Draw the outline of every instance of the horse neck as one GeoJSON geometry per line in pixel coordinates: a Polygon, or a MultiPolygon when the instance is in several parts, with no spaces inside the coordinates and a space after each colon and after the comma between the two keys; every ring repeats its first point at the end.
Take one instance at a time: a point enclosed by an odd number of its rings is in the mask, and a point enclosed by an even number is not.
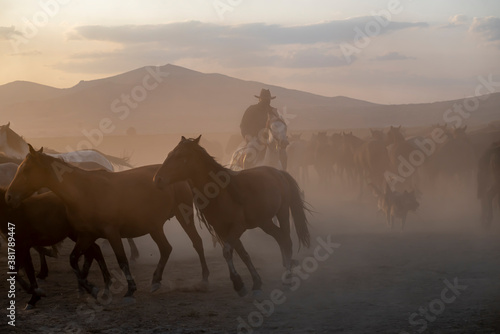
{"type": "Polygon", "coordinates": [[[190,177],[191,182],[194,187],[202,192],[207,184],[215,181],[214,178],[222,172],[227,173],[228,176],[231,171],[225,168],[214,160],[215,161],[208,161],[211,157],[206,159],[208,160],[197,164],[196,163],[197,169],[190,177]]]}
{"type": "Polygon", "coordinates": [[[23,159],[29,152],[29,148],[27,142],[20,136],[10,129],[8,129],[6,135],[6,141],[3,146],[3,150],[6,155],[10,157],[18,158],[23,159]]]}
{"type": "Polygon", "coordinates": [[[55,193],[61,199],[66,202],[71,200],[76,191],[81,192],[85,189],[84,185],[89,183],[85,181],[85,171],[77,167],[71,165],[59,159],[49,157],[51,162],[48,168],[50,170],[43,186],[45,186],[55,193]]]}

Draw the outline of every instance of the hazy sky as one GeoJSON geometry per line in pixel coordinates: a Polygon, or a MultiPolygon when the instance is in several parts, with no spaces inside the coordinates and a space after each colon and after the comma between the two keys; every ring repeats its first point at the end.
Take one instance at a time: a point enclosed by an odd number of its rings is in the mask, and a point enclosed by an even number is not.
{"type": "Polygon", "coordinates": [[[500,82],[500,0],[320,0],[316,1],[212,0],[178,1],[158,0],[0,0],[0,85],[17,80],[26,80],[62,88],[71,87],[80,81],[101,78],[148,65],[175,64],[203,72],[216,72],[248,80],[254,80],[329,96],[342,95],[382,103],[430,102],[472,96],[479,76],[493,75],[500,82]]]}

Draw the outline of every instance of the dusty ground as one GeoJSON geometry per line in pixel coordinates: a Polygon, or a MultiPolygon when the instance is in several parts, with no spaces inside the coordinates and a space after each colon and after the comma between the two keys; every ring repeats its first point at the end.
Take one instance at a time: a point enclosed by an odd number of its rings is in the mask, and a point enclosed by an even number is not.
{"type": "MultiPolygon", "coordinates": [[[[312,245],[310,249],[302,249],[295,255],[304,269],[297,275],[293,285],[287,288],[281,282],[282,269],[278,247],[272,239],[260,231],[249,231],[242,239],[264,281],[264,308],[260,310],[250,295],[240,299],[233,290],[220,247],[213,249],[206,228],[201,229],[211,274],[208,292],[196,291],[202,273],[196,254],[175,220],[166,223],[165,231],[174,248],[164,274],[162,289],[152,294],[148,290],[159,252],[148,236],[137,239],[142,258],[130,268],[138,284],[135,304],[123,304],[124,287],[120,282],[120,273],[111,250],[104,249],[109,268],[117,279],[112,300],[101,305],[87,296],[78,299],[75,278],[69,267],[68,256],[72,246],[70,241],[64,242],[59,259],[49,259],[49,277],[42,285],[48,296],[40,301],[36,310],[28,312],[22,310],[29,297],[19,290],[16,299],[18,309],[15,329],[6,324],[7,293],[5,247],[0,249],[0,292],[1,298],[0,333],[238,333],[294,333],[500,333],[500,218],[496,219],[493,229],[485,233],[478,225],[478,207],[473,196],[450,200],[446,197],[424,198],[418,214],[410,216],[406,232],[388,230],[381,215],[377,214],[374,200],[368,195],[361,201],[357,201],[355,193],[332,187],[328,190],[316,191],[309,187],[305,196],[317,212],[311,219],[312,245]],[[317,248],[328,239],[337,245],[332,254],[317,248]],[[271,303],[271,295],[278,304],[271,303]]],[[[238,258],[236,264],[247,286],[251,287],[251,278],[238,258]]],[[[102,279],[95,264],[89,279],[101,287],[102,279]]]]}

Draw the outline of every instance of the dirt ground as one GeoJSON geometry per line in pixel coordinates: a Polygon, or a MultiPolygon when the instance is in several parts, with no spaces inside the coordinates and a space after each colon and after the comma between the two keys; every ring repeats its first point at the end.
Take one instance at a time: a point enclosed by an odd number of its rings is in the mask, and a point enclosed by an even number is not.
{"type": "MultiPolygon", "coordinates": [[[[15,329],[7,324],[6,245],[0,249],[0,290],[1,297],[0,333],[486,333],[500,333],[500,219],[497,212],[495,223],[488,232],[481,229],[478,222],[479,208],[472,190],[470,195],[422,197],[420,211],[410,216],[405,232],[388,229],[381,214],[377,212],[375,199],[369,194],[358,200],[355,191],[347,191],[335,186],[320,190],[307,185],[306,198],[317,212],[310,218],[311,248],[297,251],[297,238],[293,235],[295,256],[301,265],[290,286],[283,285],[281,278],[283,271],[277,244],[260,230],[248,231],[242,240],[264,282],[262,302],[255,301],[251,294],[241,298],[234,292],[220,247],[213,248],[210,236],[204,227],[199,230],[203,238],[210,274],[208,292],[200,288],[201,270],[197,256],[189,241],[175,220],[165,223],[165,232],[174,249],[164,272],[162,288],[154,293],[150,293],[150,284],[158,257],[158,250],[149,236],[136,239],[141,255],[137,263],[132,264],[131,269],[138,286],[135,303],[124,303],[122,297],[125,292],[121,274],[111,250],[102,246],[114,279],[112,299],[97,302],[87,295],[79,298],[74,275],[70,269],[68,256],[72,247],[72,241],[64,242],[58,259],[48,259],[49,277],[41,285],[47,294],[32,312],[22,310],[29,298],[22,290],[16,293],[17,316],[15,329]]],[[[236,267],[250,290],[251,277],[239,258],[235,257],[236,267]]],[[[89,279],[99,287],[103,285],[98,267],[94,263],[89,279]]],[[[35,255],[35,267],[39,263],[35,255]]]]}

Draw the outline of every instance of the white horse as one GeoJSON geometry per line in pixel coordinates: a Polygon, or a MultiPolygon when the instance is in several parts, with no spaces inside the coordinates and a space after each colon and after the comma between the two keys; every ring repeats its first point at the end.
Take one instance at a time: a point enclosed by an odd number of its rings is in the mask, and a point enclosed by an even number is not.
{"type": "Polygon", "coordinates": [[[283,167],[280,160],[280,145],[286,138],[286,124],[277,114],[269,117],[267,127],[262,130],[257,137],[254,137],[248,142],[243,141],[233,154],[229,165],[232,170],[240,170],[260,166],[270,166],[281,170],[283,167]]]}
{"type": "MultiPolygon", "coordinates": [[[[114,171],[114,164],[128,167],[132,167],[126,160],[108,155],[103,154],[96,150],[82,150],[78,151],[63,153],[49,153],[49,155],[59,158],[70,163],[75,163],[92,162],[97,164],[110,171],[114,171]]],[[[10,121],[8,124],[0,126],[0,152],[2,152],[8,157],[19,159],[23,160],[29,151],[28,145],[24,138],[19,135],[10,128],[10,121]]]]}

